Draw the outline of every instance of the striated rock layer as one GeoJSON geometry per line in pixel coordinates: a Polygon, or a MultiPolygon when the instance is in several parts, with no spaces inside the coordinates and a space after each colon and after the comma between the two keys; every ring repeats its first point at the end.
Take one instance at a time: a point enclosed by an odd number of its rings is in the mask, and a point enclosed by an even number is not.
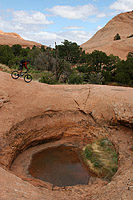
{"type": "Polygon", "coordinates": [[[127,38],[128,37],[132,35],[133,35],[133,11],[130,12],[122,13],[116,16],[111,20],[101,29],[89,40],[80,46],[88,53],[90,53],[95,50],[99,50],[104,52],[108,54],[106,55],[114,54],[112,55],[118,56],[122,59],[126,59],[127,54],[132,51],[133,51],[133,37],[127,38]],[[121,40],[115,40],[114,42],[114,37],[118,32],[119,36],[120,34],[121,40]]]}
{"type": "Polygon", "coordinates": [[[103,200],[101,199],[112,200],[117,200],[124,199],[128,200],[132,199],[133,187],[132,179],[133,171],[132,165],[133,163],[132,155],[133,139],[132,129],[133,125],[133,88],[124,87],[105,86],[95,85],[50,85],[39,83],[34,81],[29,84],[25,83],[22,78],[14,81],[9,74],[0,71],[0,188],[1,200],[12,200],[31,199],[35,200],[66,199],[103,200]],[[23,172],[22,166],[20,161],[20,167],[15,170],[11,171],[13,163],[18,155],[22,158],[21,152],[25,153],[27,149],[35,146],[39,144],[44,144],[46,146],[58,141],[59,144],[66,142],[77,142],[77,144],[94,141],[96,137],[108,137],[113,143],[119,154],[119,168],[109,184],[107,182],[98,178],[89,180],[88,185],[79,185],[60,188],[32,178],[27,178],[23,172]]]}

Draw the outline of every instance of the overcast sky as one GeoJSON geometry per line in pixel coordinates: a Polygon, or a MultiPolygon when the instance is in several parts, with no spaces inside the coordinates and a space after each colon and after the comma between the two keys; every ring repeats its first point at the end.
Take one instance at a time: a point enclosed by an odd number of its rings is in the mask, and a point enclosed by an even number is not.
{"type": "Polygon", "coordinates": [[[0,0],[0,30],[7,32],[15,32],[25,39],[32,40],[38,42],[45,45],[53,47],[55,42],[58,44],[66,39],[73,42],[77,42],[79,45],[87,41],[93,36],[95,32],[104,26],[110,20],[116,15],[122,12],[125,12],[133,10],[133,0],[52,0],[0,0]]]}

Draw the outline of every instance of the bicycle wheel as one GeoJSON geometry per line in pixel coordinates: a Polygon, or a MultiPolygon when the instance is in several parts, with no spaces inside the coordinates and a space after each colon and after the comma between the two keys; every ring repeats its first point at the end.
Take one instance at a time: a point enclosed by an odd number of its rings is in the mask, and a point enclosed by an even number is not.
{"type": "Polygon", "coordinates": [[[13,79],[18,79],[19,78],[18,71],[12,71],[11,76],[13,79]]]}
{"type": "Polygon", "coordinates": [[[25,76],[24,74],[24,80],[26,83],[30,83],[32,80],[32,76],[30,74],[26,74],[25,76]]]}

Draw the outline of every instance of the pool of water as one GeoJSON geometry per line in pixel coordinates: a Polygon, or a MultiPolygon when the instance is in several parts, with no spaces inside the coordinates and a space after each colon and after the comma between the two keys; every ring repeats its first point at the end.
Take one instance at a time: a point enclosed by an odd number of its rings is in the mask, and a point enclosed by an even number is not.
{"type": "Polygon", "coordinates": [[[52,184],[60,187],[63,186],[71,186],[79,184],[87,184],[90,177],[90,176],[86,167],[80,158],[76,148],[68,146],[62,145],[61,146],[49,148],[37,153],[33,155],[29,169],[28,169],[30,174],[35,178],[48,182],[52,184]]]}

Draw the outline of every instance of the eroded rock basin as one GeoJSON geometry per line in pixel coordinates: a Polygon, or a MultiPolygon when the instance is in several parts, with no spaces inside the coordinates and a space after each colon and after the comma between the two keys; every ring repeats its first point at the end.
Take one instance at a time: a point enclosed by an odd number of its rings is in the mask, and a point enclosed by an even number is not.
{"type": "Polygon", "coordinates": [[[60,187],[80,185],[88,185],[88,183],[90,179],[90,177],[95,177],[95,175],[91,172],[90,172],[88,168],[83,161],[81,154],[81,150],[82,148],[86,143],[86,141],[81,141],[81,138],[74,137],[74,139],[72,136],[72,139],[64,139],[56,141],[53,142],[53,141],[43,144],[32,147],[20,154],[18,156],[14,161],[11,167],[11,171],[12,171],[18,176],[37,185],[41,185],[48,188],[52,188],[55,186],[60,187]]]}
{"type": "Polygon", "coordinates": [[[129,170],[132,164],[131,153],[130,148],[126,148],[128,144],[131,148],[132,132],[130,129],[120,127],[116,129],[114,128],[109,129],[106,133],[106,129],[100,128],[90,128],[84,129],[82,126],[82,135],[80,135],[81,127],[79,132],[79,124],[77,129],[76,127],[70,129],[66,129],[62,138],[57,137],[56,139],[52,137],[43,144],[39,144],[35,146],[29,148],[18,155],[12,164],[11,168],[10,168],[12,172],[23,180],[27,182],[27,181],[33,185],[38,187],[45,192],[45,196],[47,191],[49,195],[54,193],[55,200],[56,199],[55,194],[58,200],[59,195],[65,195],[67,200],[67,197],[72,196],[72,199],[89,199],[88,193],[92,195],[94,190],[99,192],[94,195],[94,199],[98,199],[100,194],[107,193],[110,188],[110,196],[112,193],[112,187],[115,187],[117,181],[119,184],[121,176],[125,178],[127,183],[129,184],[129,191],[127,188],[126,190],[129,194],[129,200],[131,195],[130,191],[131,187],[131,177],[126,175],[129,170]],[[55,186],[54,183],[50,183],[49,180],[43,181],[37,178],[30,175],[29,171],[29,167],[33,157],[38,153],[48,149],[54,149],[65,144],[67,146],[71,148],[76,148],[74,151],[77,149],[82,149],[86,144],[90,143],[96,139],[95,135],[98,136],[103,137],[108,136],[111,141],[116,145],[116,147],[119,152],[119,167],[118,171],[115,175],[110,183],[101,179],[97,178],[96,176],[92,176],[88,179],[88,183],[84,185],[80,184],[75,185],[71,186],[60,187],[56,182],[55,186]],[[91,129],[95,134],[91,134],[91,129]],[[123,140],[119,138],[122,136],[123,140]],[[89,133],[85,132],[89,130],[89,133]],[[67,136],[69,131],[69,137],[67,136]],[[98,130],[98,134],[95,133],[97,133],[98,130]]]}
{"type": "Polygon", "coordinates": [[[35,178],[48,182],[52,184],[60,187],[63,186],[71,186],[80,184],[84,185],[85,183],[87,186],[90,175],[87,169],[87,168],[82,161],[80,154],[79,156],[79,151],[80,150],[75,147],[63,145],[60,145],[60,146],[48,148],[38,153],[34,154],[29,167],[29,173],[35,178]]]}

